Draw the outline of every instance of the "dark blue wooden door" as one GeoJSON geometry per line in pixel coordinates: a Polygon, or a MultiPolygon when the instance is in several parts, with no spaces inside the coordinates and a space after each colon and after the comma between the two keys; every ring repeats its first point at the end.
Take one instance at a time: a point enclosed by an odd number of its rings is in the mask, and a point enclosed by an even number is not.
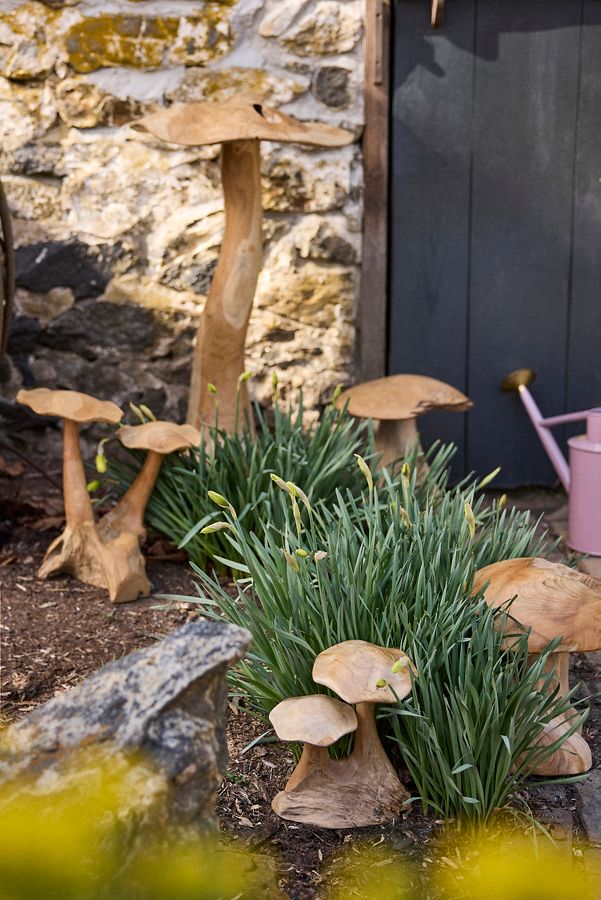
{"type": "Polygon", "coordinates": [[[431,30],[425,0],[397,0],[394,6],[391,183],[391,276],[388,372],[418,372],[440,378],[469,393],[476,406],[466,415],[441,414],[424,418],[421,430],[427,444],[436,436],[459,444],[456,475],[473,469],[482,474],[501,464],[500,484],[553,484],[556,478],[516,396],[501,394],[499,384],[509,370],[529,366],[539,373],[532,390],[547,415],[601,404],[601,2],[597,0],[448,0],[443,28],[431,30]]]}

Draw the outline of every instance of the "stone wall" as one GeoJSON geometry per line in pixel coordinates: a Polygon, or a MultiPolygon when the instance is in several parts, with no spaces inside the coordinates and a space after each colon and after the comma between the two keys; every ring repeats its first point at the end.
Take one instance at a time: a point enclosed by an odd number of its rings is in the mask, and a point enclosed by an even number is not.
{"type": "MultiPolygon", "coordinates": [[[[0,385],[0,394],[10,400],[21,385],[77,388],[120,403],[145,402],[158,413],[181,419],[185,414],[191,343],[218,255],[223,225],[218,148],[169,148],[129,128],[127,122],[161,104],[250,93],[303,119],[316,119],[360,131],[362,122],[362,75],[363,1],[357,0],[51,0],[27,2],[0,0],[0,171],[14,219],[17,242],[18,297],[10,349],[10,377],[0,385]]],[[[249,334],[248,367],[255,373],[254,392],[260,401],[268,399],[274,369],[287,390],[303,385],[310,408],[324,401],[335,384],[349,379],[354,352],[353,312],[360,254],[362,169],[359,145],[326,152],[288,145],[263,144],[263,178],[265,257],[249,334]]]]}

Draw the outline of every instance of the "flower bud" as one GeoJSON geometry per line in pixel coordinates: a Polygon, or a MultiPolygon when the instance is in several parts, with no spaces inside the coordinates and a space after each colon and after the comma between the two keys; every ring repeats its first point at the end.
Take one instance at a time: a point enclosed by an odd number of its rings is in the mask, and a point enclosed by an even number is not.
{"type": "Polygon", "coordinates": [[[282,552],[285,558],[288,565],[298,574],[300,573],[300,567],[297,560],[287,551],[283,548],[282,552]]]}
{"type": "Polygon", "coordinates": [[[145,418],[151,421],[156,421],[156,417],[149,407],[144,404],[140,404],[140,411],[144,414],[145,418]]]}
{"type": "Polygon", "coordinates": [[[376,687],[379,688],[383,688],[387,686],[388,682],[384,678],[380,679],[376,682],[376,687]]]}
{"type": "Polygon", "coordinates": [[[220,507],[228,510],[233,518],[237,518],[236,512],[234,508],[224,496],[214,491],[210,490],[207,492],[208,496],[214,503],[220,507]]]}
{"type": "Polygon", "coordinates": [[[210,524],[201,529],[200,534],[209,534],[218,532],[227,529],[234,530],[230,523],[221,521],[210,524]]]}
{"type": "Polygon", "coordinates": [[[87,489],[88,493],[92,493],[96,491],[100,488],[100,481],[97,480],[93,480],[87,484],[87,489]]]}
{"type": "Polygon", "coordinates": [[[240,375],[238,379],[238,383],[241,384],[246,383],[253,375],[252,371],[249,370],[244,372],[240,375]]]}
{"type": "Polygon", "coordinates": [[[354,454],[355,458],[356,457],[359,468],[366,479],[370,493],[373,489],[373,480],[371,472],[365,460],[362,456],[358,454],[354,454]]]}
{"type": "Polygon", "coordinates": [[[466,501],[464,504],[464,515],[467,522],[469,532],[472,539],[474,538],[476,530],[476,520],[470,503],[466,501]]]}
{"type": "Polygon", "coordinates": [[[309,555],[308,551],[302,548],[298,548],[295,552],[296,552],[296,555],[303,559],[308,557],[309,555]]]}
{"type": "Polygon", "coordinates": [[[217,387],[212,383],[207,383],[207,388],[210,394],[215,395],[217,394],[217,387]]]}
{"type": "Polygon", "coordinates": [[[409,661],[407,657],[401,657],[393,664],[391,669],[392,673],[396,674],[404,668],[405,668],[409,665],[409,661]]]}

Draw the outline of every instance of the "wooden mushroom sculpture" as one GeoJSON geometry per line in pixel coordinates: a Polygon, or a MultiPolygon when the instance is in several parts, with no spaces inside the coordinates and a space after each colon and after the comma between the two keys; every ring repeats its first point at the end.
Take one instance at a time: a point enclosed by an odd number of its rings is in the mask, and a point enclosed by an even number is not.
{"type": "Polygon", "coordinates": [[[271,712],[269,716],[279,740],[303,743],[302,756],[283,790],[274,799],[271,806],[278,815],[298,821],[310,821],[323,827],[341,827],[337,824],[324,826],[324,814],[328,820],[339,821],[339,813],[331,798],[341,775],[347,776],[342,762],[330,758],[327,748],[343,736],[357,730],[357,718],[353,708],[339,700],[323,695],[315,695],[289,698],[281,702],[271,712]],[[297,816],[299,809],[303,818],[297,816]]]}
{"type": "MultiPolygon", "coordinates": [[[[601,581],[560,564],[540,558],[517,558],[496,562],[477,571],[472,592],[476,593],[484,589],[485,602],[496,608],[515,597],[508,614],[525,629],[529,629],[528,648],[532,656],[541,653],[553,639],[562,638],[559,650],[549,656],[548,668],[554,670],[560,695],[565,696],[569,690],[569,652],[587,652],[601,649],[601,581]]],[[[578,774],[591,768],[591,754],[585,740],[575,733],[551,756],[533,768],[533,774],[558,775],[578,774]]],[[[568,716],[562,721],[554,720],[546,726],[541,742],[552,743],[561,732],[569,729],[568,716]]]]}
{"type": "Polygon", "coordinates": [[[72,391],[37,388],[32,390],[21,390],[17,395],[17,401],[27,406],[40,415],[61,417],[64,421],[63,432],[63,490],[66,525],[64,531],[49,547],[38,573],[39,577],[46,578],[62,571],[73,575],[83,581],[100,586],[106,586],[101,549],[99,544],[80,445],[80,425],[97,422],[115,424],[121,420],[123,413],[114,403],[97,399],[87,394],[72,391]]]}
{"type": "MultiPolygon", "coordinates": [[[[339,706],[335,707],[340,723],[357,722],[352,753],[346,758],[333,760],[312,750],[299,764],[285,788],[273,801],[273,809],[284,818],[327,828],[351,828],[384,823],[397,817],[409,795],[401,783],[378,737],[374,710],[377,703],[394,703],[411,692],[411,664],[407,656],[398,649],[380,647],[360,640],[351,640],[336,645],[319,654],[314,663],[313,677],[316,682],[330,688],[349,704],[356,704],[354,721],[339,706]]],[[[270,714],[279,737],[293,733],[292,729],[284,731],[281,723],[291,709],[295,714],[311,709],[310,705],[285,706],[285,701],[270,714]]],[[[304,738],[310,744],[316,738],[304,738]]],[[[348,727],[341,735],[355,729],[348,727]]]]}
{"type": "Polygon", "coordinates": [[[197,334],[189,399],[187,421],[196,427],[214,424],[215,402],[208,389],[209,384],[216,385],[219,404],[219,426],[230,433],[242,426],[249,409],[247,386],[238,382],[244,368],[245,338],[258,276],[262,264],[260,141],[289,142],[328,148],[340,147],[353,141],[352,133],[329,125],[302,122],[258,102],[234,97],[218,102],[191,103],[173,106],[151,114],[136,122],[133,127],[168,142],[194,146],[222,144],[221,164],[226,223],[221,252],[197,334]]]}
{"type": "MultiPolygon", "coordinates": [[[[162,454],[199,444],[200,433],[189,426],[178,426],[171,423],[151,423],[157,438],[158,449],[151,453],[138,477],[115,508],[96,523],[89,494],[79,439],[80,424],[96,422],[116,424],[122,419],[122,411],[112,402],[98,400],[86,394],[69,391],[55,391],[39,388],[28,391],[20,391],[16,399],[41,415],[61,416],[64,420],[63,485],[66,525],[62,534],[50,545],[38,573],[42,579],[64,571],[84,582],[107,589],[112,602],[128,602],[148,593],[150,588],[140,547],[140,539],[144,534],[143,523],[144,509],[159,470],[162,454]]],[[[137,429],[121,429],[127,433],[137,429]]]]}
{"type": "MultiPolygon", "coordinates": [[[[399,374],[363,383],[352,387],[340,394],[336,401],[336,406],[341,409],[348,403],[348,410],[352,415],[362,418],[373,418],[379,422],[376,432],[376,448],[380,454],[380,465],[389,465],[414,448],[419,439],[416,422],[418,415],[437,410],[467,411],[473,406],[472,401],[458,390],[438,380],[426,376],[410,374],[399,374]]],[[[426,468],[423,461],[421,467],[426,468]]]]}

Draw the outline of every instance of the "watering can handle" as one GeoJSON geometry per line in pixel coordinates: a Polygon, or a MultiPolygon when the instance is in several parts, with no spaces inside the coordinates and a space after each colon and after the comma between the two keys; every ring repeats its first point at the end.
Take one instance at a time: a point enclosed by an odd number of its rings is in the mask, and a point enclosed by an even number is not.
{"type": "Polygon", "coordinates": [[[575,412],[541,419],[540,424],[546,427],[552,427],[557,425],[586,420],[590,411],[586,409],[586,411],[575,412]]]}

